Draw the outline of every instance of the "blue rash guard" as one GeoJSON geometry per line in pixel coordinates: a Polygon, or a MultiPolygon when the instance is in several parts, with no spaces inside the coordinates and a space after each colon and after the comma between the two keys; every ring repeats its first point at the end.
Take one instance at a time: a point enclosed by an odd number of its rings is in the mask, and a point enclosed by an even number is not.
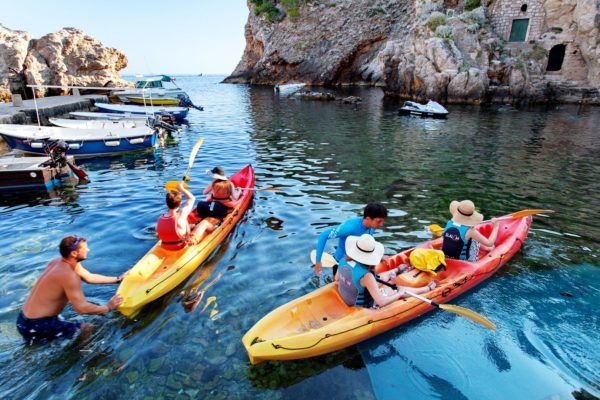
{"type": "Polygon", "coordinates": [[[360,236],[366,233],[373,235],[375,230],[371,228],[366,228],[363,224],[363,218],[359,217],[347,221],[337,226],[329,228],[321,233],[318,240],[316,251],[316,261],[320,262],[327,240],[335,238],[339,238],[338,245],[334,254],[334,258],[339,262],[345,255],[345,241],[348,236],[360,236]]]}

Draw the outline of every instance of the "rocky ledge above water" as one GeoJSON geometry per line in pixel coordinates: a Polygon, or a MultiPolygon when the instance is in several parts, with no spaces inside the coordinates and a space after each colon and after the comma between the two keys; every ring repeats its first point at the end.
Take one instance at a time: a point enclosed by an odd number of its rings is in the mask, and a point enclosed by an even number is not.
{"type": "Polygon", "coordinates": [[[525,0],[517,2],[508,0],[343,0],[248,0],[248,6],[251,11],[245,28],[246,48],[240,63],[225,82],[237,83],[272,84],[291,82],[302,82],[312,85],[369,85],[381,87],[387,95],[420,100],[432,99],[450,103],[517,102],[542,102],[546,101],[600,103],[598,88],[600,84],[600,3],[595,0],[525,0]],[[562,47],[561,66],[556,70],[557,56],[562,47]],[[519,19],[528,21],[526,26],[519,26],[519,19]]]}
{"type": "MultiPolygon", "coordinates": [[[[0,100],[10,100],[10,93],[24,93],[26,85],[33,84],[87,86],[103,86],[108,83],[117,86],[130,85],[125,81],[121,79],[119,72],[127,66],[127,59],[124,54],[113,48],[105,47],[98,41],[81,30],[73,28],[65,28],[37,39],[32,39],[28,32],[12,30],[0,25],[0,100]]],[[[46,90],[36,90],[36,95],[41,96],[46,95],[46,90]]]]}

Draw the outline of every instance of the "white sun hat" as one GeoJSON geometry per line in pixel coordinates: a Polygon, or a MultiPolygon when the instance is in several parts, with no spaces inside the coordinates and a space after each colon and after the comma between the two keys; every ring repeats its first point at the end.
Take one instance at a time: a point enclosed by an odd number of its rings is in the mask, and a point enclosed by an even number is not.
{"type": "Polygon", "coordinates": [[[368,234],[364,234],[359,237],[357,236],[348,236],[345,243],[346,253],[349,257],[358,262],[365,265],[375,266],[379,264],[384,254],[384,246],[376,241],[372,235],[368,234]]]}

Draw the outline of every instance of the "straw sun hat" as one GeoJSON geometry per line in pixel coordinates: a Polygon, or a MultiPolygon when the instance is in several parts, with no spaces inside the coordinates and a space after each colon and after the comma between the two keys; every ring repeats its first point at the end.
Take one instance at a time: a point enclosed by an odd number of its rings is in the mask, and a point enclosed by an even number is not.
{"type": "Polygon", "coordinates": [[[348,236],[345,243],[346,252],[349,257],[358,262],[365,265],[374,266],[378,265],[381,260],[384,253],[384,246],[376,241],[370,234],[364,234],[359,237],[357,236],[348,236]]]}
{"type": "Polygon", "coordinates": [[[452,219],[456,224],[468,226],[473,226],[479,224],[483,219],[483,215],[475,211],[475,206],[473,202],[469,200],[458,201],[454,200],[450,204],[449,210],[452,215],[452,219]]]}

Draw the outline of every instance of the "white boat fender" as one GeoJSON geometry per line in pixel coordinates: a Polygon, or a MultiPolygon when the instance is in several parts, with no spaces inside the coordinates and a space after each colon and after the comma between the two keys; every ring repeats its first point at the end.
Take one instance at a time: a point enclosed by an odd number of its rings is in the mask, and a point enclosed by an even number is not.
{"type": "Polygon", "coordinates": [[[105,141],[105,146],[110,147],[116,147],[120,145],[120,140],[115,140],[113,141],[105,141]]]}
{"type": "Polygon", "coordinates": [[[43,148],[43,143],[39,142],[31,142],[30,146],[35,149],[39,149],[43,148]]]}
{"type": "Polygon", "coordinates": [[[134,139],[130,139],[129,142],[131,144],[142,144],[144,142],[144,138],[132,138],[134,139]]]}
{"type": "Polygon", "coordinates": [[[81,145],[78,143],[68,143],[69,150],[70,149],[76,150],[81,148],[81,145]]]}

